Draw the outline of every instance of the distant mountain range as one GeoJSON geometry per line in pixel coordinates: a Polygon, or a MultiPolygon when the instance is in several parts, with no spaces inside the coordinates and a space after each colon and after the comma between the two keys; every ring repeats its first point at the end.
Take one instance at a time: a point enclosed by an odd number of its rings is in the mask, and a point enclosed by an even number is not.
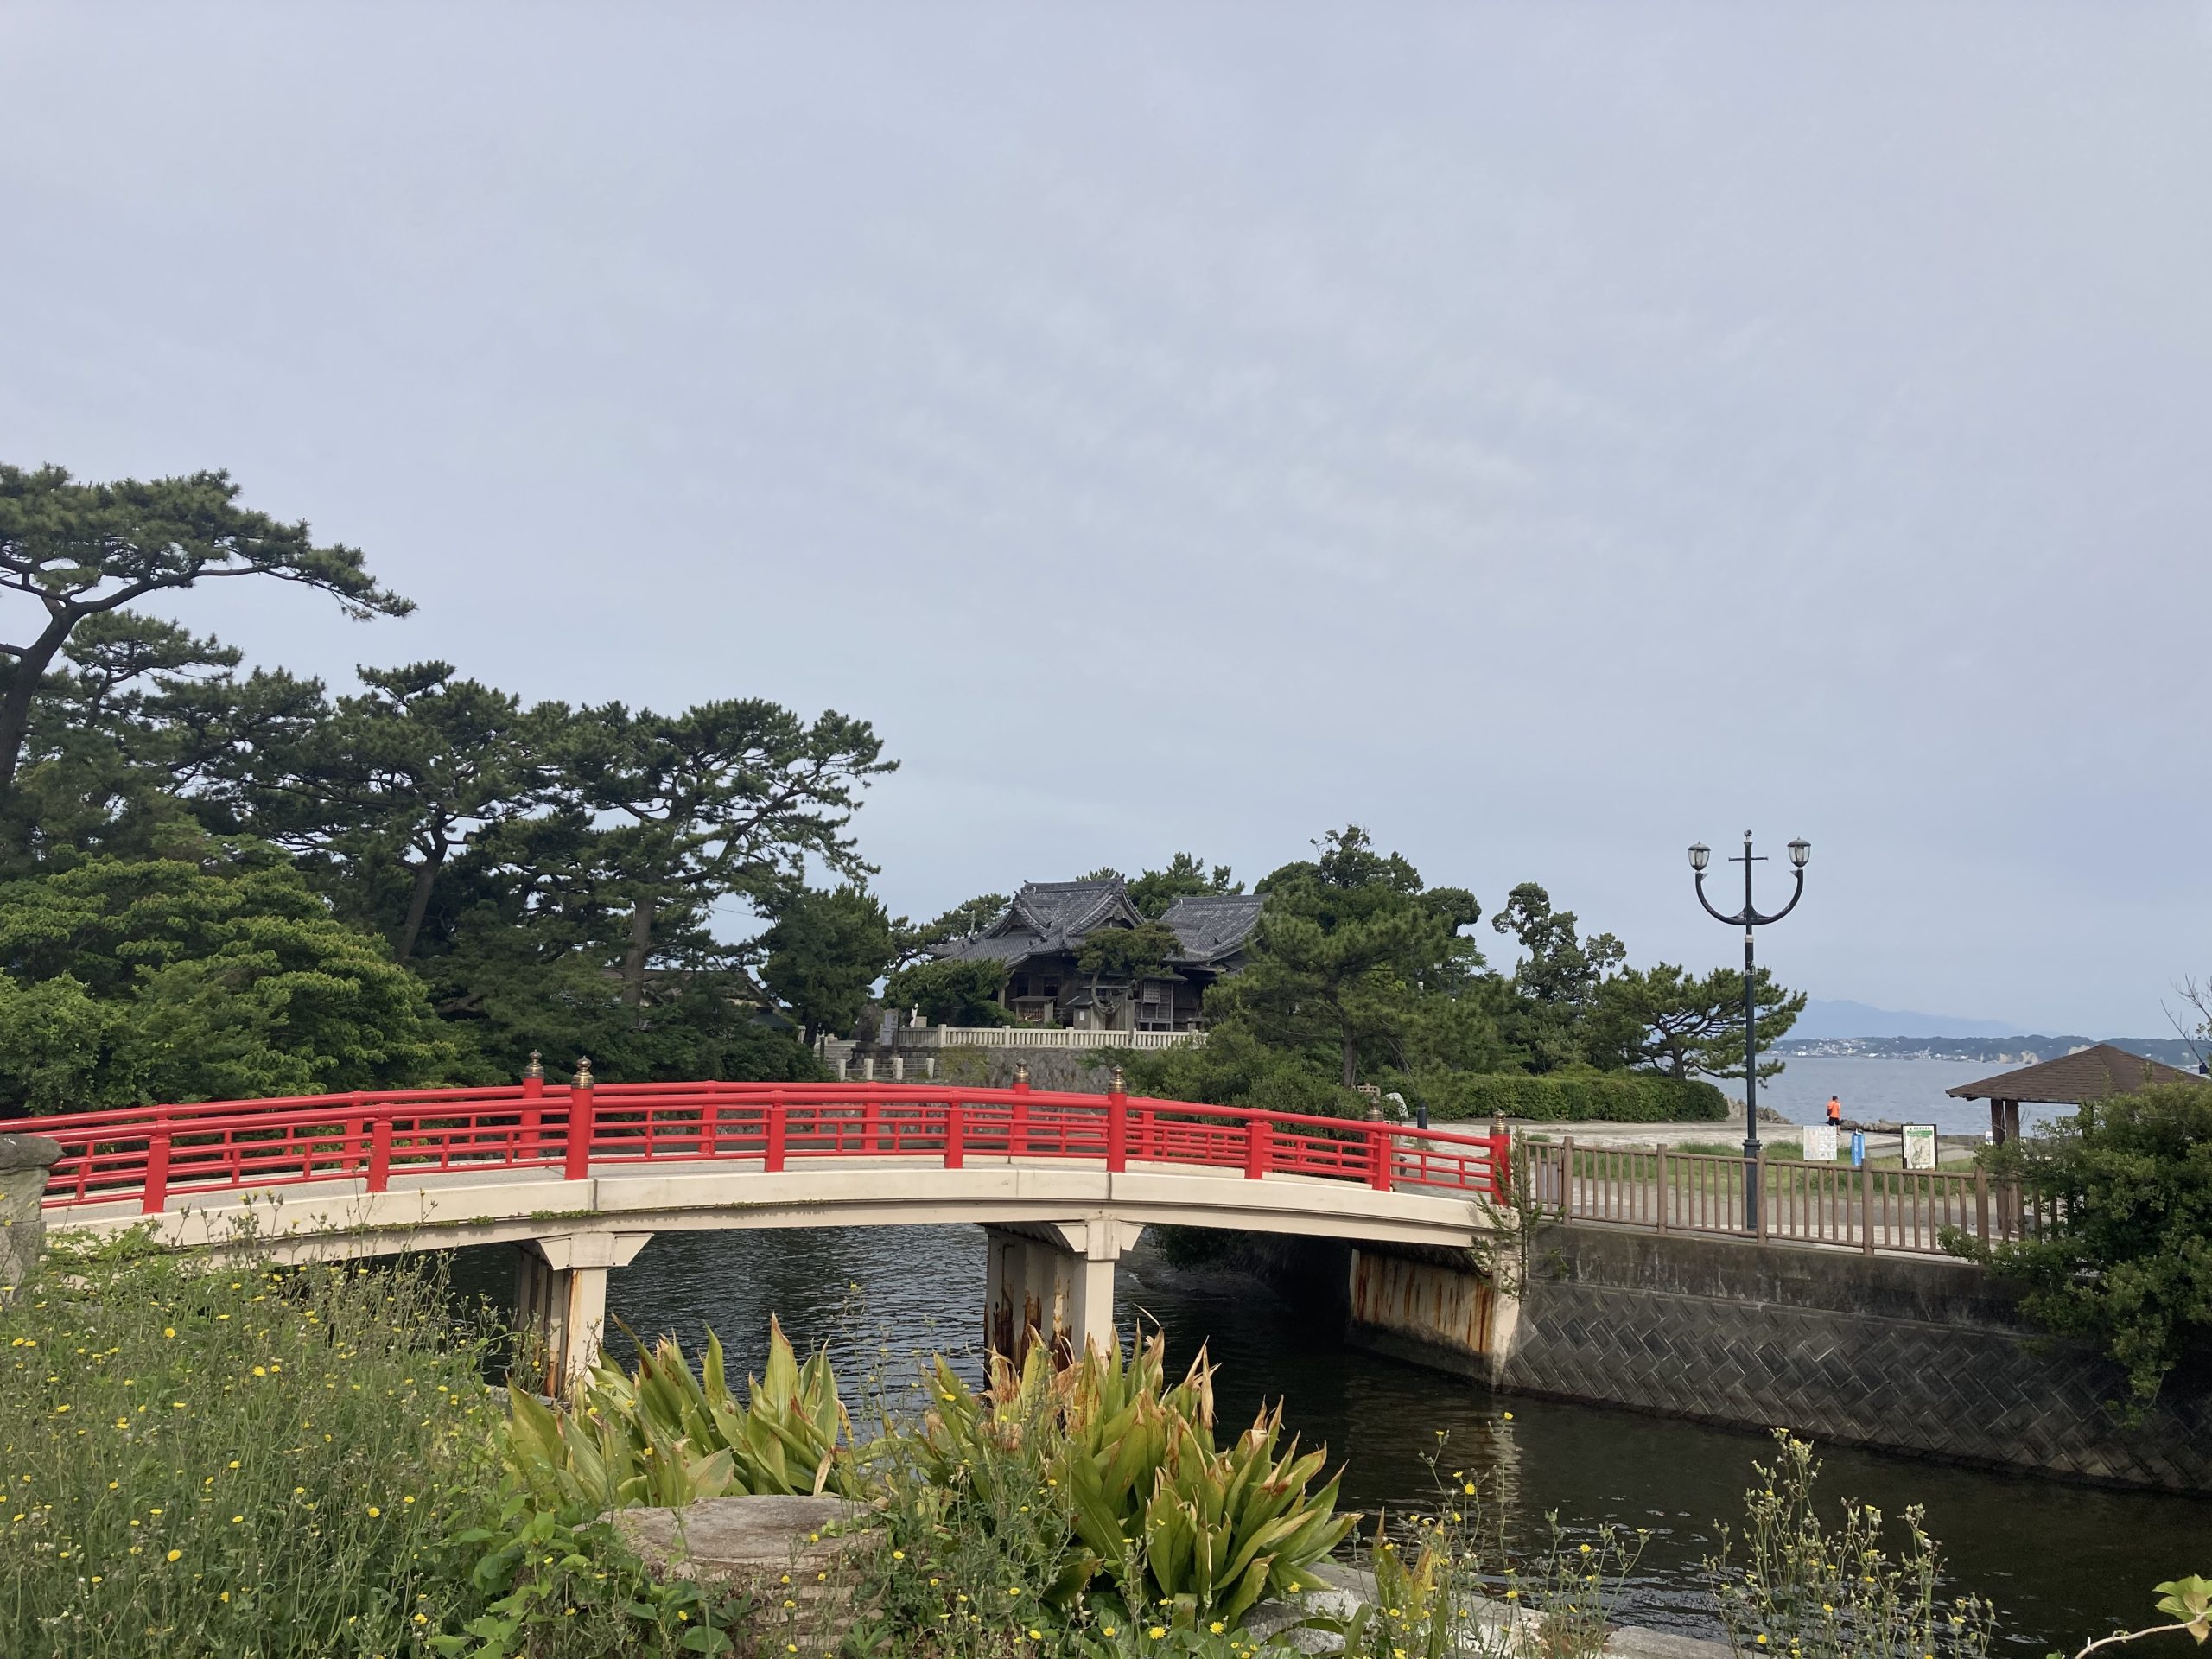
{"type": "Polygon", "coordinates": [[[2021,1027],[2004,1022],[1883,1009],[1855,1001],[1813,999],[1790,1030],[1791,1039],[1925,1037],[2017,1037],[2028,1034],[2021,1027]]]}

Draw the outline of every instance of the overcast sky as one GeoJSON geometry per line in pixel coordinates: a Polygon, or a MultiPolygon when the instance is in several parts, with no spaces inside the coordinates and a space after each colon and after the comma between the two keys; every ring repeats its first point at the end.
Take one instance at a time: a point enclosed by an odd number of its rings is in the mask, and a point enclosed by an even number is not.
{"type": "Polygon", "coordinates": [[[176,612],[267,662],[346,680],[353,664],[440,658],[526,696],[658,706],[748,694],[871,718],[899,761],[857,825],[893,909],[926,915],[976,892],[1194,851],[1257,876],[1349,819],[1486,904],[1530,878],[1647,961],[1727,962],[1737,941],[1694,905],[1684,845],[1810,838],[1808,895],[1761,956],[1813,995],[2068,1030],[2158,1034],[2172,980],[2212,971],[2205,674],[2212,603],[2212,12],[2188,4],[1062,7],[35,6],[0,4],[0,458],[99,478],[229,467],[253,504],[357,546],[420,613],[364,626],[289,588],[192,594],[176,612]]]}

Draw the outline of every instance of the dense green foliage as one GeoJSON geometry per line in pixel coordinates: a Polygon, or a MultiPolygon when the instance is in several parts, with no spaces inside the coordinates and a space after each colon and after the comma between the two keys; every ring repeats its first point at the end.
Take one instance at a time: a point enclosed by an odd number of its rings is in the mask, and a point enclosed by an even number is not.
{"type": "Polygon", "coordinates": [[[1084,939],[1076,958],[1077,971],[1085,978],[1092,1006],[1109,1022],[1133,995],[1138,981],[1160,973],[1166,961],[1180,949],[1174,931],[1157,920],[1147,919],[1132,927],[1101,929],[1084,939]]]}
{"type": "Polygon", "coordinates": [[[154,1656],[216,1654],[305,1659],[653,1659],[729,1651],[728,1638],[701,1639],[739,1611],[687,1583],[658,1581],[623,1544],[596,1506],[533,1491],[515,1471],[505,1403],[482,1380],[504,1345],[496,1325],[454,1308],[434,1264],[280,1268],[219,1264],[158,1251],[133,1236],[89,1253],[60,1247],[0,1312],[0,1444],[8,1456],[0,1517],[0,1651],[13,1659],[153,1659],[154,1656]]]}
{"type": "Polygon", "coordinates": [[[1992,1172],[2018,1180],[2024,1198],[2056,1223],[2044,1236],[1990,1243],[1966,1235],[1946,1235],[1950,1249],[2024,1285],[2024,1310],[2053,1332],[2099,1339],[2127,1372],[2135,1410],[2154,1400],[2166,1374],[2189,1352],[2212,1339],[2212,1085],[2174,1084],[2093,1103],[2044,1130],[1982,1154],[1992,1172]]]}
{"type": "Polygon", "coordinates": [[[94,858],[0,887],[0,956],[14,970],[0,979],[0,1019],[10,1036],[0,1058],[0,1102],[42,1111],[113,1106],[146,1099],[238,1098],[427,1083],[455,1070],[455,1051],[430,1013],[420,982],[392,963],[378,941],[335,920],[290,864],[264,849],[226,855],[210,845],[207,860],[94,858]]]}
{"type": "MultiPolygon", "coordinates": [[[[1699,1075],[1737,1079],[1744,1077],[1744,975],[1740,969],[1721,968],[1697,976],[1674,964],[1659,963],[1648,969],[1624,969],[1597,986],[1592,1021],[1602,1033],[1597,1046],[1624,1063],[1657,1070],[1683,1080],[1699,1075]]],[[[1769,1078],[1782,1071],[1784,1061],[1768,1057],[1805,1007],[1806,994],[1781,992],[1764,967],[1754,970],[1760,1078],[1769,1078]]]]}
{"type": "Polygon", "coordinates": [[[1715,1085],[1701,1079],[1684,1079],[1649,1072],[1610,1072],[1579,1069],[1541,1074],[1462,1074],[1446,1080],[1430,1100],[1432,1114],[1440,1120],[1486,1119],[1492,1116],[1550,1121],[1683,1122],[1726,1119],[1730,1103],[1715,1085]]]}
{"type": "MultiPolygon", "coordinates": [[[[0,646],[0,804],[15,807],[11,791],[43,680],[79,627],[99,619],[112,619],[139,600],[226,577],[255,575],[331,594],[353,616],[405,614],[412,603],[374,583],[355,549],[314,544],[305,524],[287,524],[236,505],[238,489],[225,474],[207,472],[146,483],[80,484],[57,466],[29,470],[0,463],[0,589],[22,596],[34,626],[16,636],[27,643],[0,646]]],[[[192,644],[188,635],[167,624],[141,622],[137,637],[156,647],[121,677],[127,680],[192,644]]],[[[35,827],[22,814],[10,810],[4,822],[12,840],[28,840],[35,827]]]]}
{"type": "Polygon", "coordinates": [[[827,893],[801,889],[781,906],[774,923],[760,940],[766,955],[760,979],[801,1024],[808,1039],[821,1032],[846,1033],[853,1030],[872,988],[890,965],[897,950],[893,925],[879,901],[855,886],[848,885],[827,893]]]}
{"type": "Polygon", "coordinates": [[[849,1025],[906,932],[860,887],[868,872],[849,829],[868,785],[893,766],[868,724],[830,711],[811,721],[762,699],[718,699],[669,715],[625,705],[528,704],[435,661],[360,670],[359,690],[338,693],[279,670],[240,671],[238,652],[129,605],[235,575],[257,575],[324,592],[361,618],[410,608],[368,575],[361,555],[241,507],[222,474],[84,486],[58,471],[0,468],[0,594],[20,645],[0,647],[0,998],[17,1040],[0,1065],[0,1116],[148,1101],[512,1077],[535,1049],[562,1063],[588,1052],[607,1077],[816,1076],[799,1033],[849,1025]],[[733,942],[722,918],[751,912],[765,930],[733,942]],[[824,893],[807,882],[823,871],[845,884],[824,893]]]}
{"type": "Polygon", "coordinates": [[[932,1024],[966,1027],[1004,1025],[1012,1018],[999,998],[1005,975],[1001,964],[995,962],[938,959],[912,963],[890,976],[883,994],[887,1006],[900,1010],[913,1008],[932,1024]]]}
{"type": "MultiPolygon", "coordinates": [[[[1428,886],[1405,857],[1379,851],[1357,825],[1324,837],[1313,859],[1282,867],[1257,885],[1267,902],[1243,970],[1216,983],[1206,995],[1211,1035],[1205,1046],[1121,1056],[1136,1090],[1167,1096],[1324,1115],[1363,1115],[1372,1108],[1355,1085],[1371,1084],[1439,1117],[1617,1118],[1631,1121],[1721,1117],[1723,1097],[1692,1072],[1715,1072],[1741,1074],[1741,975],[1722,970],[1699,980],[1667,963],[1643,971],[1623,968],[1624,947],[1610,935],[1586,936],[1535,883],[1516,886],[1492,926],[1516,938],[1522,952],[1510,973],[1490,969],[1469,933],[1482,909],[1465,888],[1428,886]]],[[[1764,978],[1759,1037],[1768,1043],[1789,1027],[1804,1001],[1767,985],[1764,978]]]]}

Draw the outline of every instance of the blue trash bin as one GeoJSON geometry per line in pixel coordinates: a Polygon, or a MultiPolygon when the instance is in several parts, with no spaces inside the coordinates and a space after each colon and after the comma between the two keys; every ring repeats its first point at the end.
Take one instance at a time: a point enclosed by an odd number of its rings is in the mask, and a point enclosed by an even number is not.
{"type": "Polygon", "coordinates": [[[1850,1150],[1851,1166],[1855,1169],[1863,1166],[1865,1156],[1865,1132],[1854,1129],[1851,1134],[1850,1150]]]}

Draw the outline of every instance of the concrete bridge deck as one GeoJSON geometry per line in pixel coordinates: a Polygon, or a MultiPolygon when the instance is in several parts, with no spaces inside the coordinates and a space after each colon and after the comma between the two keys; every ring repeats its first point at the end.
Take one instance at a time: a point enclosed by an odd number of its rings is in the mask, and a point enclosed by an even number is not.
{"type": "Polygon", "coordinates": [[[752,1159],[706,1160],[677,1166],[606,1165],[574,1181],[555,1170],[486,1166],[395,1177],[378,1192],[358,1177],[257,1188],[187,1185],[169,1188],[161,1211],[147,1213],[136,1198],[68,1204],[48,1211],[54,1224],[100,1236],[145,1226],[159,1242],[186,1249],[248,1243],[287,1260],[335,1259],[528,1240],[555,1231],[575,1236],[723,1229],[934,1224],[1076,1224],[1105,1210],[1135,1226],[1165,1224],[1340,1237],[1376,1243],[1466,1247],[1493,1229],[1491,1204],[1453,1189],[1396,1185],[1386,1192],[1340,1179],[1274,1173],[1253,1179],[1172,1163],[1131,1162],[1117,1172],[1057,1160],[973,1157],[955,1171],[899,1158],[851,1157],[770,1173],[752,1159]]]}
{"type": "Polygon", "coordinates": [[[583,1086],[553,1096],[527,1083],[520,1088],[219,1103],[44,1120],[37,1126],[66,1148],[49,1179],[45,1211],[54,1224],[104,1236],[140,1227],[175,1249],[254,1249],[289,1261],[329,1260],[503,1242],[527,1249],[518,1297],[563,1366],[575,1370],[596,1349],[607,1276],[663,1231],[836,1225],[982,1224],[992,1235],[984,1328],[995,1344],[1013,1351],[1031,1331],[1072,1346],[1110,1332],[1114,1264],[1147,1226],[1161,1224],[1337,1237],[1370,1244],[1470,1248],[1497,1229],[1507,1152],[1500,1138],[1150,1099],[897,1085],[684,1084],[583,1086]]]}

